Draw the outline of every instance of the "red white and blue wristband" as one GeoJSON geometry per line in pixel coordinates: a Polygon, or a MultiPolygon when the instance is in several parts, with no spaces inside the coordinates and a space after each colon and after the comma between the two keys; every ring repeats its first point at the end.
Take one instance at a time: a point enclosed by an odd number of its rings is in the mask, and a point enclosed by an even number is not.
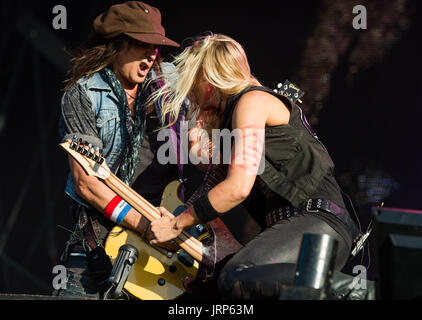
{"type": "Polygon", "coordinates": [[[119,225],[122,223],[125,217],[132,207],[118,195],[116,195],[110,202],[107,206],[104,213],[104,216],[108,219],[114,222],[119,225]]]}

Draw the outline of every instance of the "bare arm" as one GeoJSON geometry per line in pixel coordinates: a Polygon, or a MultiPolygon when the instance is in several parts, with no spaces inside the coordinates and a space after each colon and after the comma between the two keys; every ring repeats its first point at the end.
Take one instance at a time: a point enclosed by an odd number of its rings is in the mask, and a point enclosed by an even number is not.
{"type": "MultiPolygon", "coordinates": [[[[237,129],[242,136],[240,140],[235,139],[235,143],[232,149],[232,161],[226,178],[209,191],[208,198],[213,208],[219,213],[225,213],[238,205],[245,200],[250,193],[255,182],[262,154],[265,135],[264,129],[266,125],[277,125],[289,123],[289,111],[280,100],[267,93],[259,91],[253,91],[244,95],[239,101],[233,115],[232,124],[233,130],[237,129]]],[[[152,239],[151,243],[159,243],[163,241],[167,241],[173,237],[177,236],[182,230],[197,224],[202,223],[198,217],[193,207],[191,207],[175,218],[168,212],[164,208],[160,208],[163,218],[151,223],[152,239]]]]}
{"type": "Polygon", "coordinates": [[[242,140],[236,140],[232,150],[232,157],[231,162],[226,179],[211,189],[208,195],[211,204],[216,211],[222,213],[226,212],[238,205],[246,199],[250,193],[255,182],[262,156],[262,153],[265,141],[265,127],[284,124],[288,123],[290,114],[286,106],[277,98],[268,93],[260,91],[252,91],[242,96],[233,112],[232,125],[233,130],[237,130],[242,137],[242,140]]]}
{"type": "MultiPolygon", "coordinates": [[[[73,176],[75,188],[78,195],[85,200],[98,211],[103,213],[110,201],[117,195],[103,183],[95,177],[87,175],[82,167],[69,155],[69,165],[73,176]]],[[[125,217],[122,223],[122,226],[129,228],[143,234],[149,224],[148,220],[135,210],[131,209],[125,217]]]]}
{"type": "MultiPolygon", "coordinates": [[[[101,147],[102,143],[98,136],[96,125],[96,118],[92,108],[92,103],[85,90],[79,85],[74,85],[63,95],[61,110],[61,135],[63,140],[70,138],[74,135],[89,137],[92,144],[101,147]]],[[[69,156],[69,165],[73,176],[75,189],[78,195],[85,200],[94,208],[100,212],[104,212],[108,204],[117,195],[95,177],[88,176],[79,164],[69,156]]],[[[132,208],[129,212],[123,222],[123,226],[130,228],[139,232],[143,232],[147,225],[147,220],[134,210],[132,208]]]]}

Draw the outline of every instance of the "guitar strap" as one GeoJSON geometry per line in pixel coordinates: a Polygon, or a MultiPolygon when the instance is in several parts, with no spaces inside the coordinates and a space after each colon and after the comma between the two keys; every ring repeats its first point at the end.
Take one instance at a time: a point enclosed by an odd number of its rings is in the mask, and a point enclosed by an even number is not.
{"type": "Polygon", "coordinates": [[[78,220],[79,227],[83,232],[90,250],[87,254],[87,262],[89,273],[96,282],[100,291],[104,289],[107,285],[108,278],[112,270],[113,266],[109,257],[106,253],[104,248],[99,241],[100,230],[98,225],[98,221],[89,215],[84,207],[80,206],[79,209],[79,222],[78,220]]]}
{"type": "MultiPolygon", "coordinates": [[[[185,103],[184,102],[180,112],[179,117],[175,123],[170,127],[171,139],[171,144],[173,147],[173,151],[175,155],[177,160],[177,164],[179,181],[181,185],[179,189],[179,197],[183,204],[185,201],[184,197],[185,191],[185,181],[183,178],[183,163],[184,163],[182,146],[181,143],[182,139],[181,134],[181,125],[185,119],[184,113],[186,109],[185,103]]],[[[167,117],[167,121],[169,122],[169,117],[167,117]]]]}
{"type": "Polygon", "coordinates": [[[97,228],[97,232],[95,232],[92,219],[87,213],[85,208],[83,206],[79,206],[79,214],[78,221],[79,229],[83,231],[85,238],[90,249],[91,250],[93,250],[99,246],[98,235],[98,225],[97,228]]]}
{"type": "MultiPolygon", "coordinates": [[[[181,149],[181,124],[185,119],[185,113],[187,109],[186,102],[183,102],[177,121],[170,127],[170,137],[173,150],[177,160],[178,175],[178,179],[181,184],[179,191],[179,197],[184,204],[184,200],[185,187],[184,185],[185,181],[183,178],[183,153],[181,149]]],[[[161,114],[161,101],[156,101],[154,106],[157,115],[160,120],[162,119],[161,114]]],[[[164,85],[163,80],[158,78],[156,81],[157,89],[153,86],[150,87],[153,92],[164,85]]],[[[170,122],[170,118],[168,114],[166,118],[168,124],[170,122]]],[[[161,124],[164,125],[164,123],[161,124]]]]}
{"type": "MultiPolygon", "coordinates": [[[[183,176],[183,151],[182,153],[180,149],[181,147],[181,137],[179,136],[178,138],[177,133],[176,133],[179,128],[180,131],[180,122],[184,120],[181,120],[177,122],[178,125],[175,124],[170,128],[171,132],[171,138],[173,147],[176,155],[179,181],[181,182],[181,185],[179,195],[180,199],[184,204],[184,196],[185,190],[183,176]]],[[[184,119],[184,116],[182,116],[182,119],[184,119]]]]}

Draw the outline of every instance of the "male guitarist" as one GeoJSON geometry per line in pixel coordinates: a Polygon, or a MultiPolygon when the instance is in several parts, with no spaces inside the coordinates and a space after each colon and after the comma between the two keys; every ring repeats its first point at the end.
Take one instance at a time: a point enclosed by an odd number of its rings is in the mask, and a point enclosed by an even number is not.
{"type": "MultiPolygon", "coordinates": [[[[179,168],[174,165],[161,166],[156,158],[156,152],[161,144],[157,140],[157,129],[162,127],[160,112],[161,108],[160,104],[144,105],[150,94],[162,86],[162,74],[166,82],[166,74],[174,68],[171,64],[162,62],[159,56],[161,46],[179,47],[177,43],[165,37],[165,31],[161,24],[161,15],[158,9],[139,1],[129,1],[111,7],[96,18],[93,24],[93,32],[87,48],[73,60],[72,75],[68,82],[62,99],[60,125],[60,136],[62,140],[71,139],[76,135],[82,143],[100,148],[111,171],[154,205],[159,206],[161,194],[166,184],[177,177],[179,168]]],[[[54,295],[70,297],[86,297],[101,298],[104,283],[111,269],[111,264],[102,247],[109,231],[118,224],[144,234],[149,222],[97,178],[88,176],[82,168],[73,158],[69,157],[70,172],[65,192],[70,196],[71,208],[76,225],[61,258],[68,271],[67,289],[54,291],[54,295]]],[[[180,122],[182,115],[176,124],[180,122]]]]}

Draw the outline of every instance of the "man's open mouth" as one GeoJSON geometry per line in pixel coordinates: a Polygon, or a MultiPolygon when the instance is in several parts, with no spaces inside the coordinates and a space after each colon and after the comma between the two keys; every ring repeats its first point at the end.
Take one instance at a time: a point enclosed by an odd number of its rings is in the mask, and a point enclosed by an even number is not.
{"type": "Polygon", "coordinates": [[[141,62],[139,66],[139,72],[141,76],[145,76],[148,72],[150,68],[150,67],[147,63],[141,62]]]}

